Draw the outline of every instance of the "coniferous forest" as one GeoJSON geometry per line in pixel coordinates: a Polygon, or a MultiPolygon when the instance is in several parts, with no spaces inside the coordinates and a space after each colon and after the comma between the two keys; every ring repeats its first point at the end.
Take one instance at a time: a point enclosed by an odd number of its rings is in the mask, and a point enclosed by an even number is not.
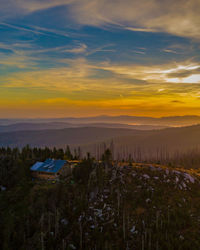
{"type": "Polygon", "coordinates": [[[198,169],[185,169],[169,164],[164,166],[153,163],[137,163],[132,160],[116,162],[112,158],[112,153],[110,149],[106,149],[102,156],[101,161],[97,161],[88,154],[82,157],[80,148],[73,151],[67,146],[66,149],[32,148],[27,146],[22,149],[14,148],[0,148],[0,155],[0,239],[0,249],[22,249],[26,250],[63,249],[150,249],[199,249],[200,245],[199,231],[200,227],[200,182],[198,169]],[[80,160],[70,176],[54,181],[32,179],[30,168],[36,161],[43,161],[47,158],[74,160],[80,160]]]}

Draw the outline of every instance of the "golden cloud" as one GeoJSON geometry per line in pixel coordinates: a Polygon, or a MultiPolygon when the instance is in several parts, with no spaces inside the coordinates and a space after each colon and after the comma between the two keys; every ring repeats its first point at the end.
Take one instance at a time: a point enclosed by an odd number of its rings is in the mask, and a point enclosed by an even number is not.
{"type": "Polygon", "coordinates": [[[200,67],[198,63],[187,61],[176,63],[171,63],[160,65],[117,65],[106,62],[93,65],[84,58],[80,58],[75,60],[69,59],[65,61],[68,66],[59,68],[47,69],[43,69],[26,72],[10,73],[0,77],[1,86],[0,89],[0,104],[2,112],[9,109],[15,111],[15,106],[26,113],[26,109],[33,111],[51,113],[63,115],[65,111],[69,112],[82,114],[81,111],[90,114],[115,114],[125,113],[130,114],[151,115],[156,116],[168,114],[180,114],[189,112],[189,111],[198,113],[199,101],[199,84],[197,84],[199,80],[197,73],[200,67]],[[183,71],[187,71],[187,75],[181,75],[183,82],[174,84],[172,74],[179,74],[183,71]],[[93,75],[99,70],[102,76],[102,71],[107,71],[111,73],[110,77],[100,78],[93,75]],[[193,79],[192,85],[189,80],[196,76],[197,80],[193,79]]]}
{"type": "Polygon", "coordinates": [[[132,79],[136,79],[141,80],[152,83],[163,83],[168,82],[177,83],[181,82],[188,83],[200,83],[200,79],[199,75],[200,69],[200,64],[198,63],[192,62],[187,60],[187,61],[176,63],[178,62],[172,62],[167,64],[159,65],[149,65],[151,66],[138,65],[132,64],[134,65],[116,65],[118,64],[112,65],[105,63],[101,68],[123,76],[132,79]]]}

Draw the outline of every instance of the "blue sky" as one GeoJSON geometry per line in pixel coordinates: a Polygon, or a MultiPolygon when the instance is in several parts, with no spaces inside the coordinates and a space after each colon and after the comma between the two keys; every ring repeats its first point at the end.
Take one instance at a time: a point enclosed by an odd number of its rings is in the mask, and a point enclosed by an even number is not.
{"type": "Polygon", "coordinates": [[[120,114],[158,116],[194,114],[200,114],[199,108],[200,88],[200,30],[199,11],[200,3],[196,0],[163,1],[153,0],[148,1],[110,0],[97,1],[81,0],[30,1],[18,0],[0,0],[1,7],[0,16],[0,117],[69,116],[105,114],[120,114]]]}

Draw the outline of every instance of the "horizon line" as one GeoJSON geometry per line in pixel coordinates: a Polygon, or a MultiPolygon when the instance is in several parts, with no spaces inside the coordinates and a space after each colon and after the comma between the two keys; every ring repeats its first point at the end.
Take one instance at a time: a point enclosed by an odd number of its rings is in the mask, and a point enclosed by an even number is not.
{"type": "Polygon", "coordinates": [[[42,119],[40,120],[55,119],[77,119],[92,118],[109,117],[113,118],[120,117],[127,117],[144,118],[151,118],[155,119],[170,118],[190,117],[196,117],[200,118],[200,115],[181,115],[163,116],[145,116],[127,115],[99,115],[95,116],[74,116],[56,117],[9,117],[0,117],[0,120],[33,120],[42,119]]]}

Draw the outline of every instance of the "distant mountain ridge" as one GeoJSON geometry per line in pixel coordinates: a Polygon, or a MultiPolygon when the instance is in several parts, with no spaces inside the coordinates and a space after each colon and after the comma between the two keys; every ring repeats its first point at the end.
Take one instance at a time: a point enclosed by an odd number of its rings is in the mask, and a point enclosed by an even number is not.
{"type": "Polygon", "coordinates": [[[132,125],[116,123],[88,123],[90,124],[82,123],[84,124],[61,122],[50,122],[46,123],[18,123],[7,125],[0,125],[0,133],[5,132],[24,131],[46,130],[56,129],[73,128],[84,127],[111,128],[121,128],[130,129],[147,130],[162,129],[167,128],[167,126],[145,125],[132,125]]]}
{"type": "Polygon", "coordinates": [[[152,117],[136,116],[129,116],[125,115],[117,116],[110,116],[102,115],[104,116],[88,117],[80,117],[78,118],[74,117],[56,118],[52,118],[40,119],[42,118],[34,119],[0,119],[0,125],[9,125],[19,123],[48,123],[61,122],[77,124],[78,123],[116,123],[136,125],[152,125],[173,126],[186,126],[191,125],[200,124],[200,116],[173,116],[156,118],[152,117]]]}

